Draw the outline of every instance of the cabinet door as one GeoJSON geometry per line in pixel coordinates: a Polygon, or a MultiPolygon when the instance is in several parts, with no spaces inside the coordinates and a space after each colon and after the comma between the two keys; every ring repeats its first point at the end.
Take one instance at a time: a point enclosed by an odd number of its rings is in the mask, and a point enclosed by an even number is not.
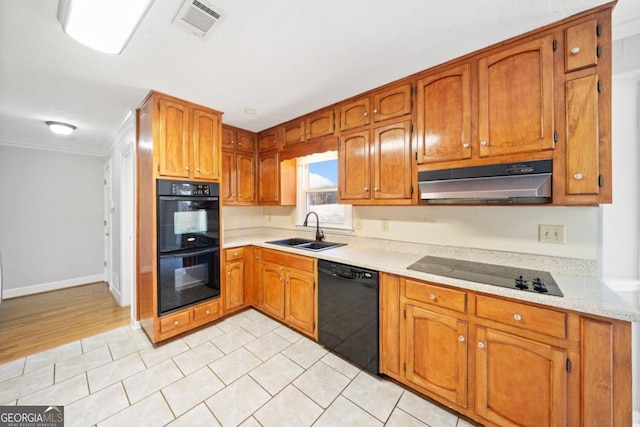
{"type": "Polygon", "coordinates": [[[388,89],[377,92],[373,97],[373,111],[374,122],[379,122],[393,118],[400,117],[411,113],[411,109],[412,105],[411,100],[411,84],[405,84],[398,87],[388,89]]]}
{"type": "Polygon", "coordinates": [[[220,149],[219,145],[220,133],[220,115],[198,109],[194,109],[192,113],[193,121],[193,148],[194,152],[193,157],[193,177],[198,179],[217,180],[220,178],[220,149]]]}
{"type": "Polygon", "coordinates": [[[249,133],[238,130],[236,133],[236,150],[251,153],[255,153],[255,138],[254,134],[249,133]]]}
{"type": "Polygon", "coordinates": [[[570,27],[565,30],[565,71],[569,72],[592,66],[596,66],[598,62],[597,28],[598,24],[595,18],[590,20],[570,27]]]}
{"type": "Polygon", "coordinates": [[[339,166],[339,194],[341,201],[370,199],[370,184],[371,180],[370,171],[370,135],[369,131],[365,131],[341,137],[339,143],[339,154],[338,158],[339,166]]]}
{"type": "Polygon", "coordinates": [[[236,156],[234,152],[222,151],[221,156],[221,171],[220,194],[221,201],[224,203],[233,203],[235,200],[235,195],[236,169],[235,165],[236,161],[236,156]]]}
{"type": "Polygon", "coordinates": [[[221,148],[228,150],[234,150],[235,145],[236,133],[234,130],[229,128],[225,126],[222,126],[221,139],[221,148]]]}
{"type": "Polygon", "coordinates": [[[237,153],[236,158],[236,188],[237,192],[236,197],[237,202],[246,203],[251,203],[255,202],[255,156],[251,154],[247,154],[237,153]]]}
{"type": "Polygon", "coordinates": [[[379,128],[374,129],[373,158],[374,186],[373,198],[381,200],[398,199],[411,199],[412,176],[411,169],[412,162],[411,157],[411,124],[408,120],[379,128]]]}
{"type": "Polygon", "coordinates": [[[302,121],[296,120],[283,125],[283,143],[284,147],[304,141],[304,122],[302,121]]]}
{"type": "Polygon", "coordinates": [[[471,78],[470,64],[467,63],[420,79],[417,84],[417,129],[418,163],[422,164],[454,160],[470,159],[472,155],[471,142],[471,78]]]}
{"type": "Polygon", "coordinates": [[[267,152],[259,154],[258,175],[258,197],[259,203],[277,203],[279,199],[278,191],[279,185],[279,172],[278,153],[274,151],[275,152],[267,152]]]}
{"type": "Polygon", "coordinates": [[[189,125],[189,108],[185,105],[160,98],[159,103],[160,110],[159,119],[159,175],[163,176],[188,178],[190,176],[189,163],[189,148],[191,141],[189,137],[190,132],[189,125]]]}
{"type": "Polygon", "coordinates": [[[311,335],[315,334],[315,308],[316,304],[315,285],[314,275],[296,270],[289,270],[287,275],[286,282],[285,320],[298,329],[311,335]]]}
{"type": "Polygon", "coordinates": [[[260,305],[264,311],[283,320],[285,312],[285,291],[284,272],[282,267],[277,264],[266,262],[262,262],[261,266],[260,281],[260,305]]]}
{"type": "Polygon", "coordinates": [[[566,416],[567,374],[565,370],[567,355],[565,350],[484,327],[478,326],[476,330],[477,345],[476,350],[476,413],[497,425],[541,427],[548,426],[567,426],[566,416]]]}
{"type": "Polygon", "coordinates": [[[244,302],[244,264],[242,259],[226,262],[225,269],[225,286],[224,293],[225,311],[242,306],[244,302]]]}
{"type": "Polygon", "coordinates": [[[401,372],[400,367],[401,366],[400,345],[400,277],[384,273],[381,273],[380,280],[380,372],[391,376],[396,379],[400,379],[401,372]]]}
{"type": "Polygon", "coordinates": [[[281,127],[274,128],[264,131],[259,134],[258,139],[259,140],[258,145],[259,151],[275,150],[275,149],[279,148],[279,144],[281,137],[281,127]]]}
{"type": "Polygon", "coordinates": [[[507,49],[480,59],[478,65],[479,91],[479,121],[480,157],[554,149],[553,92],[553,39],[550,35],[542,38],[507,49]]]}
{"type": "Polygon", "coordinates": [[[597,195],[599,191],[599,144],[597,75],[583,77],[565,82],[566,98],[566,169],[567,173],[566,182],[566,194],[571,195],[597,195]]]}
{"type": "Polygon", "coordinates": [[[340,129],[343,131],[367,125],[370,123],[370,97],[364,97],[340,106],[340,129]]]}
{"type": "Polygon", "coordinates": [[[405,305],[406,318],[403,322],[402,334],[405,342],[406,377],[408,381],[453,403],[466,407],[467,401],[467,323],[452,317],[432,312],[409,305],[405,305]]]}
{"type": "Polygon", "coordinates": [[[308,140],[329,135],[333,135],[335,129],[334,120],[334,113],[333,108],[329,110],[325,110],[309,116],[305,121],[304,129],[305,135],[305,140],[308,140]]]}

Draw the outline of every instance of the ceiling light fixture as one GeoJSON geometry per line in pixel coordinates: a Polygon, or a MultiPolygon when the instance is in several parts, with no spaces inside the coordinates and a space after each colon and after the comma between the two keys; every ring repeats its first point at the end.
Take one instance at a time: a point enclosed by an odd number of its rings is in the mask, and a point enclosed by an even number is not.
{"type": "Polygon", "coordinates": [[[76,128],[76,126],[69,124],[60,122],[50,121],[45,122],[51,131],[57,135],[66,136],[70,135],[76,128]]]}
{"type": "Polygon", "coordinates": [[[58,11],[58,19],[65,33],[77,41],[93,49],[110,54],[120,54],[129,41],[144,16],[154,0],[59,0],[58,11]]]}

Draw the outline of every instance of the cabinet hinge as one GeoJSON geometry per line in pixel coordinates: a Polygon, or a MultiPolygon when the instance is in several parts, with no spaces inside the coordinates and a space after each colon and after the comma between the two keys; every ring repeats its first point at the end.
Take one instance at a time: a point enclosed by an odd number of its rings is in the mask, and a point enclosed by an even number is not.
{"type": "Polygon", "coordinates": [[[415,152],[415,160],[418,160],[418,154],[419,153],[415,152]]]}
{"type": "Polygon", "coordinates": [[[603,187],[604,185],[604,177],[603,175],[599,175],[598,178],[598,183],[599,187],[603,187]]]}
{"type": "Polygon", "coordinates": [[[316,324],[314,320],[313,325],[313,330],[314,332],[316,328],[316,324]]]}
{"type": "Polygon", "coordinates": [[[602,80],[598,80],[597,85],[597,89],[600,94],[603,90],[603,85],[602,80]]]}
{"type": "Polygon", "coordinates": [[[406,362],[403,362],[403,370],[406,375],[406,362]]]}
{"type": "Polygon", "coordinates": [[[554,131],[553,137],[554,141],[554,142],[558,142],[559,138],[559,135],[557,131],[554,131]]]}
{"type": "Polygon", "coordinates": [[[413,183],[412,185],[411,183],[410,190],[410,194],[413,195],[414,191],[413,183]]]}
{"type": "Polygon", "coordinates": [[[596,27],[596,34],[598,38],[601,34],[602,30],[601,24],[597,24],[596,27]]]}
{"type": "Polygon", "coordinates": [[[410,109],[412,109],[414,105],[414,103],[412,99],[410,102],[410,109]]]}
{"type": "Polygon", "coordinates": [[[107,267],[107,263],[105,259],[104,263],[104,267],[107,267]]]}
{"type": "Polygon", "coordinates": [[[571,373],[572,369],[572,365],[571,360],[567,358],[566,361],[566,371],[569,373],[571,373]]]}
{"type": "Polygon", "coordinates": [[[406,318],[406,309],[403,310],[403,316],[405,320],[406,318]]]}
{"type": "Polygon", "coordinates": [[[160,110],[160,104],[158,101],[157,105],[157,109],[160,110]]]}
{"type": "Polygon", "coordinates": [[[316,287],[316,283],[314,280],[313,284],[313,288],[315,291],[316,287]]]}
{"type": "Polygon", "coordinates": [[[557,40],[554,39],[552,44],[553,48],[553,51],[556,51],[558,46],[557,40]]]}
{"type": "Polygon", "coordinates": [[[597,52],[597,56],[599,59],[602,55],[602,47],[601,45],[597,45],[596,54],[597,52]]]}

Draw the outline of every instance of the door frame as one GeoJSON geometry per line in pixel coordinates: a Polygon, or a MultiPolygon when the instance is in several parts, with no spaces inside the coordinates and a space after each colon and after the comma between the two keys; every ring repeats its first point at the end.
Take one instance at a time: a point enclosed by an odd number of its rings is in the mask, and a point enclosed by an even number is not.
{"type": "Polygon", "coordinates": [[[113,165],[112,159],[108,159],[104,166],[103,184],[104,190],[104,220],[103,224],[104,230],[104,281],[108,283],[111,292],[113,289],[113,273],[112,268],[114,255],[113,252],[113,211],[115,207],[113,199],[113,165]]]}

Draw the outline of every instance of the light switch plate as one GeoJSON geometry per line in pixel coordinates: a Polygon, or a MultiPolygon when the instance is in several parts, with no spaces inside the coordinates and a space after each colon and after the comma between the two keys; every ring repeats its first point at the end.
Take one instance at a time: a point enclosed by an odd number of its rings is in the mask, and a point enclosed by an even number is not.
{"type": "Polygon", "coordinates": [[[565,225],[547,225],[539,224],[539,241],[545,243],[565,244],[565,225]]]}

